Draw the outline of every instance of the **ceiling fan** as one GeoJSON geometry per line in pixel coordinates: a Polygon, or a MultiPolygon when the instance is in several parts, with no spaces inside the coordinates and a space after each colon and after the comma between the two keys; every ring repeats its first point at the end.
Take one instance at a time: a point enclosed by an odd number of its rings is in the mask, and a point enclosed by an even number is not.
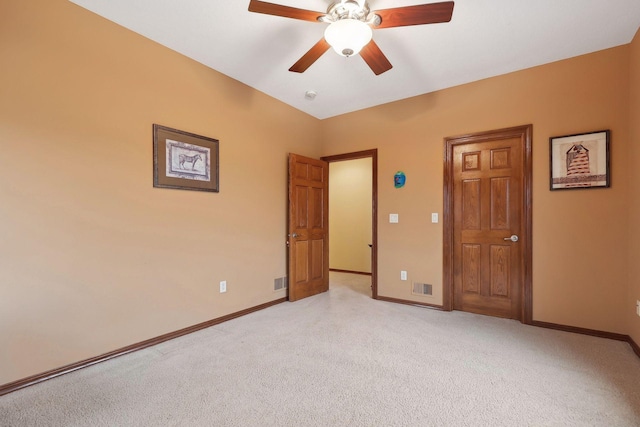
{"type": "Polygon", "coordinates": [[[449,22],[452,17],[454,2],[450,1],[371,11],[367,0],[339,0],[332,4],[325,13],[302,9],[255,0],[250,0],[249,11],[259,13],[315,22],[329,23],[322,39],[317,43],[292,66],[289,71],[301,73],[305,71],[331,47],[340,55],[348,57],[359,53],[375,74],[379,75],[391,69],[392,65],[372,38],[372,28],[379,29],[406,26],[449,22]]]}

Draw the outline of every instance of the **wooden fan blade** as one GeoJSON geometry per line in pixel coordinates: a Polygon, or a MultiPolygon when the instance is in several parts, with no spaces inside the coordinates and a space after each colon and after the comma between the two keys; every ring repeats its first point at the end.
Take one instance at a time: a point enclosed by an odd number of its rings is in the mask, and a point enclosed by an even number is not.
{"type": "Polygon", "coordinates": [[[255,0],[251,0],[249,6],[248,10],[252,12],[260,13],[308,21],[318,22],[318,18],[327,15],[324,13],[318,12],[281,5],[255,0]]]}
{"type": "Polygon", "coordinates": [[[375,42],[372,40],[360,51],[360,55],[365,61],[376,75],[379,75],[391,69],[392,65],[375,42]]]}
{"type": "Polygon", "coordinates": [[[318,43],[317,43],[305,54],[288,70],[292,72],[302,73],[305,71],[318,59],[330,48],[330,46],[323,37],[318,43]]]}
{"type": "Polygon", "coordinates": [[[443,2],[419,5],[380,10],[373,12],[381,17],[381,24],[374,28],[386,28],[447,22],[451,21],[454,5],[454,1],[443,2]]]}

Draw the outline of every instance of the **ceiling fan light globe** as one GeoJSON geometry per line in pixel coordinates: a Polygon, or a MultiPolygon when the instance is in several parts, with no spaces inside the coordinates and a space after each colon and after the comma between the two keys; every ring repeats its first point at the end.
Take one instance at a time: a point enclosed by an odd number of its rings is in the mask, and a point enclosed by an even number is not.
{"type": "Polygon", "coordinates": [[[348,57],[359,53],[363,47],[367,45],[372,40],[372,30],[370,26],[363,22],[355,19],[343,19],[332,23],[327,27],[324,34],[324,38],[339,55],[348,57]]]}

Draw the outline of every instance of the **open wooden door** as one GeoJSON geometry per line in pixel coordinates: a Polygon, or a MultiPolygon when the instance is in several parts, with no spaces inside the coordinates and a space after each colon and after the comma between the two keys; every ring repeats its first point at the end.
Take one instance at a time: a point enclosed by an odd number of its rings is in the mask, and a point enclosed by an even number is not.
{"type": "Polygon", "coordinates": [[[329,170],[327,162],[294,154],[289,154],[289,202],[288,225],[288,278],[289,300],[294,301],[320,293],[325,292],[329,289],[328,204],[328,182],[329,170]]]}

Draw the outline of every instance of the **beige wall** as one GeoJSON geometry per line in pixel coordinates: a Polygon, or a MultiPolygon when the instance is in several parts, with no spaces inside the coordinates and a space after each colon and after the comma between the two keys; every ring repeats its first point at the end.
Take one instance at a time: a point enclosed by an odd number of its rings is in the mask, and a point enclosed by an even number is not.
{"type": "Polygon", "coordinates": [[[361,272],[371,272],[371,250],[368,245],[372,243],[372,158],[367,158],[354,160],[334,162],[330,163],[329,189],[330,259],[330,268],[361,272]]]}
{"type": "Polygon", "coordinates": [[[629,297],[621,309],[628,314],[628,332],[635,342],[640,346],[640,318],[635,313],[636,301],[640,300],[640,166],[640,117],[640,29],[630,47],[630,100],[629,121],[630,125],[628,162],[630,187],[628,196],[629,210],[629,277],[629,297]]]}
{"type": "Polygon", "coordinates": [[[338,117],[321,122],[63,0],[5,0],[2,6],[0,88],[0,343],[0,385],[284,296],[273,291],[273,278],[285,275],[286,263],[283,239],[286,233],[286,153],[295,152],[312,157],[379,148],[379,295],[433,303],[442,302],[442,226],[430,223],[430,212],[442,212],[443,137],[530,123],[534,124],[533,253],[534,319],[613,332],[630,333],[640,344],[640,321],[633,314],[634,301],[640,297],[639,262],[640,173],[635,166],[640,160],[640,40],[633,44],[490,79],[338,117]],[[152,123],[157,123],[220,139],[221,193],[215,194],[152,188],[152,123]],[[554,192],[548,190],[548,137],[603,129],[612,129],[612,189],[554,192]],[[413,280],[434,284],[434,298],[412,296],[409,285],[413,280]],[[394,190],[392,175],[402,169],[409,177],[403,191],[394,190]],[[386,221],[390,212],[400,213],[400,223],[391,225],[386,221]],[[228,280],[228,293],[217,293],[219,280],[228,280]],[[409,282],[399,281],[399,270],[409,270],[409,282]]]}
{"type": "Polygon", "coordinates": [[[453,88],[337,117],[324,121],[323,155],[377,148],[379,155],[379,270],[378,293],[383,296],[440,304],[442,299],[442,223],[432,225],[429,214],[443,210],[443,137],[533,123],[533,318],[537,320],[620,333],[626,330],[626,317],[622,309],[627,299],[627,177],[628,123],[629,46],[624,46],[453,88]],[[549,137],[611,128],[612,134],[612,187],[608,189],[549,192],[549,137]],[[434,284],[434,298],[413,296],[409,285],[415,281],[434,284]],[[407,174],[407,183],[403,191],[394,190],[392,176],[399,169],[407,174]],[[391,212],[399,213],[400,224],[389,224],[387,218],[391,212]],[[409,282],[399,281],[399,271],[408,270],[409,282]]]}
{"type": "Polygon", "coordinates": [[[0,385],[285,296],[273,291],[273,279],[286,274],[284,237],[286,233],[287,155],[289,151],[311,156],[319,156],[320,122],[271,98],[63,0],[9,0],[2,4],[0,88],[0,344],[0,385]],[[152,126],[153,122],[220,139],[220,194],[152,188],[152,126]],[[228,280],[228,292],[220,295],[217,282],[228,280]]]}

